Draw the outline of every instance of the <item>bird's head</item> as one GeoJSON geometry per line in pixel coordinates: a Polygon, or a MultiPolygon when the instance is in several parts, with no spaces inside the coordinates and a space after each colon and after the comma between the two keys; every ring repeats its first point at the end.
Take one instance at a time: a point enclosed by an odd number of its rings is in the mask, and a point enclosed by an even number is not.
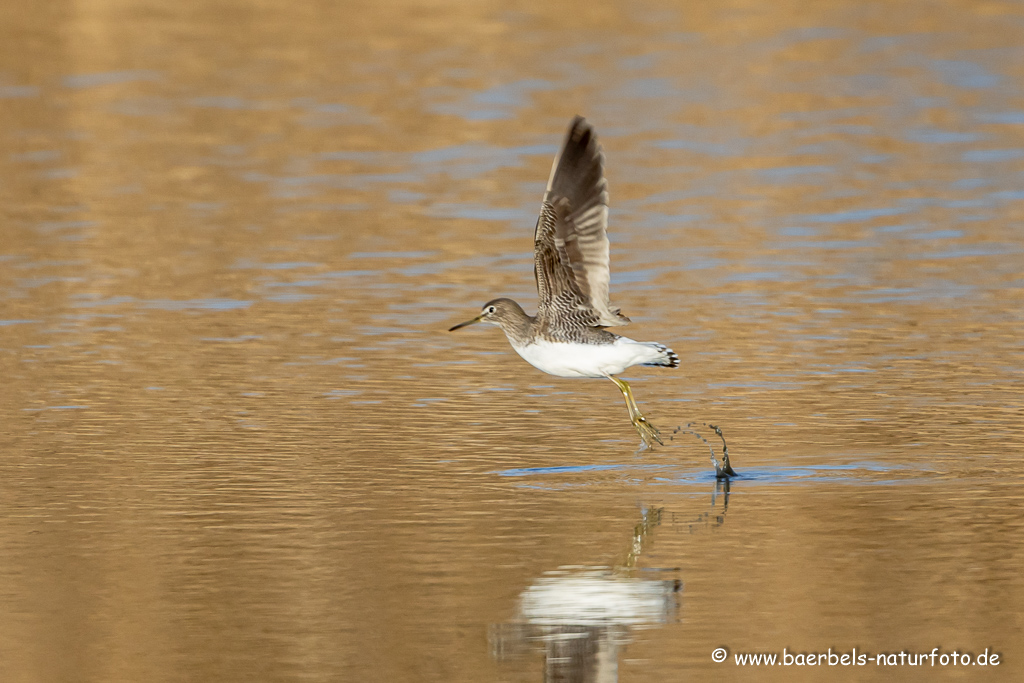
{"type": "Polygon", "coordinates": [[[501,327],[505,324],[517,322],[527,317],[524,311],[515,301],[505,298],[498,298],[484,304],[480,314],[474,318],[454,326],[448,331],[453,331],[477,323],[489,323],[501,327]]]}

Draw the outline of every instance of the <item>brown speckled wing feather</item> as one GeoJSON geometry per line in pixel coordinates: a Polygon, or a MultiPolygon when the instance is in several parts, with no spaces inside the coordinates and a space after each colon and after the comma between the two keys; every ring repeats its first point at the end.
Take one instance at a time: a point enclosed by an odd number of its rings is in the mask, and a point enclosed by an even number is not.
{"type": "Polygon", "coordinates": [[[540,298],[538,317],[551,319],[555,316],[569,316],[576,323],[591,326],[609,327],[628,324],[629,320],[609,304],[609,244],[607,236],[608,198],[607,185],[603,168],[603,153],[592,128],[582,117],[576,117],[570,127],[562,148],[554,162],[535,235],[535,270],[540,298]]]}

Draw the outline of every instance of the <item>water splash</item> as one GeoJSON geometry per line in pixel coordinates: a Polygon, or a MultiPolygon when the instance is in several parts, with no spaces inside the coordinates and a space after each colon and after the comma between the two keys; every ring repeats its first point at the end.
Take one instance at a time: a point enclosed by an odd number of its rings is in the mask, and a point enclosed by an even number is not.
{"type": "Polygon", "coordinates": [[[711,462],[714,466],[717,479],[726,479],[730,477],[738,476],[731,466],[727,444],[722,431],[720,427],[707,423],[701,423],[699,425],[712,429],[722,442],[722,458],[721,462],[717,459],[714,447],[702,434],[691,428],[696,423],[691,422],[682,427],[676,427],[669,439],[674,441],[674,435],[680,433],[686,433],[698,437],[709,449],[711,462]]]}

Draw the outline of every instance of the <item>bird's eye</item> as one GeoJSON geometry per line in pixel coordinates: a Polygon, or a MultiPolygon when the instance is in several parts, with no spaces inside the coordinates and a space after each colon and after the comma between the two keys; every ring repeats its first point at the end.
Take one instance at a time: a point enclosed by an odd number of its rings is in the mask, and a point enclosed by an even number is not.
{"type": "Polygon", "coordinates": [[[496,309],[494,306],[489,306],[487,310],[487,312],[491,314],[495,313],[496,309]]]}

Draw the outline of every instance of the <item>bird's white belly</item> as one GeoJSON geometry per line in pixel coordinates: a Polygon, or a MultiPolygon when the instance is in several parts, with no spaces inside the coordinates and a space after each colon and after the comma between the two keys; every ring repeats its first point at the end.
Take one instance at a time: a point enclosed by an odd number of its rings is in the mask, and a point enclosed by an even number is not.
{"type": "Polygon", "coordinates": [[[513,346],[517,353],[533,366],[549,374],[562,377],[579,377],[596,378],[620,373],[630,366],[653,361],[660,353],[650,345],[623,337],[610,344],[591,344],[560,342],[538,341],[524,346],[513,346]]]}

